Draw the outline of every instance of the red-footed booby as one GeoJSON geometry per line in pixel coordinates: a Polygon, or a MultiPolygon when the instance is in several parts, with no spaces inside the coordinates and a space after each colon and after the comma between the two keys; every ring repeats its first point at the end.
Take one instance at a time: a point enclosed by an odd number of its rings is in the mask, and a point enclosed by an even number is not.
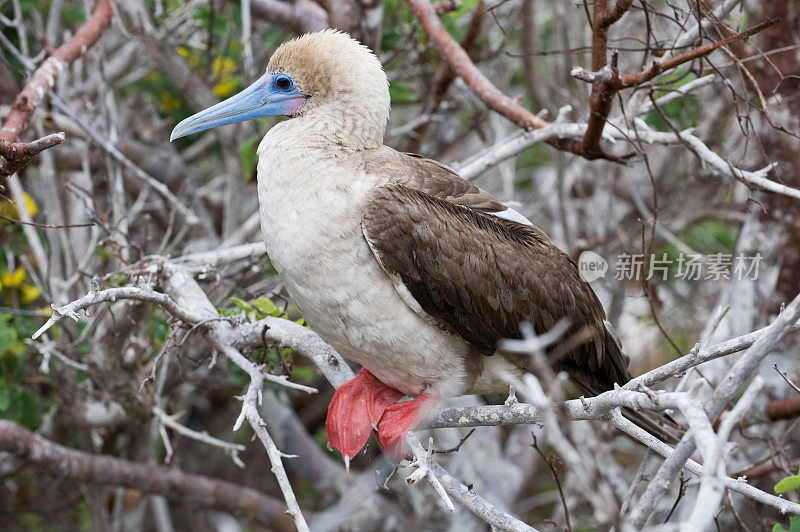
{"type": "Polygon", "coordinates": [[[266,74],[242,92],[177,124],[172,139],[226,124],[262,117],[284,115],[292,118],[271,127],[258,147],[258,192],[262,231],[269,257],[295,303],[313,330],[345,357],[363,366],[355,378],[337,389],[328,410],[327,427],[329,440],[347,462],[364,447],[373,429],[390,456],[402,456],[404,435],[442,398],[464,394],[502,393],[508,390],[508,375],[519,377],[528,369],[526,358],[495,351],[501,338],[521,338],[520,325],[526,321],[541,335],[563,318],[570,323],[566,339],[579,332],[588,333],[588,340],[576,346],[555,345],[554,352],[565,351],[555,363],[556,370],[565,370],[579,387],[592,396],[631,379],[626,360],[607,325],[603,308],[589,285],[580,278],[575,263],[529,221],[442,164],[422,156],[398,152],[382,144],[390,107],[389,84],[378,58],[367,48],[340,31],[327,30],[302,36],[281,45],[270,59],[266,74]]]}

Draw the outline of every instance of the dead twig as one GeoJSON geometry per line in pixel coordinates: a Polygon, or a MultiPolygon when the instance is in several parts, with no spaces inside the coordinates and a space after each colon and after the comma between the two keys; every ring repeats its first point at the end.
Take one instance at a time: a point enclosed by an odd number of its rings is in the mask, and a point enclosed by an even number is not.
{"type": "Polygon", "coordinates": [[[800,393],[800,387],[792,381],[786,373],[779,368],[777,364],[774,364],[773,366],[775,370],[779,373],[786,383],[797,392],[800,393]]]}
{"type": "Polygon", "coordinates": [[[30,142],[13,142],[4,140],[0,140],[0,170],[0,176],[7,177],[25,168],[32,157],[47,149],[59,144],[65,140],[65,132],[58,132],[60,133],[51,134],[30,142]]]}
{"type": "MultiPolygon", "coordinates": [[[[57,49],[53,53],[36,71],[16,98],[5,122],[0,130],[0,140],[10,143],[16,143],[27,126],[35,110],[41,102],[47,91],[53,87],[58,76],[70,64],[85,53],[100,37],[111,24],[113,13],[110,0],[97,0],[94,11],[90,17],[69,40],[57,49]]],[[[21,166],[13,157],[0,164],[0,187],[4,179],[28,164],[26,159],[21,166]]],[[[43,146],[37,153],[62,141],[64,137],[57,141],[58,133],[33,142],[43,146]]]]}
{"type": "Polygon", "coordinates": [[[615,97],[620,90],[639,86],[653,79],[659,75],[682,64],[704,56],[721,47],[747,38],[777,23],[779,18],[766,20],[743,32],[730,35],[720,40],[703,45],[661,62],[654,60],[650,67],[639,72],[626,74],[619,72],[617,66],[619,52],[615,48],[611,52],[611,62],[608,64],[608,27],[615,22],[629,9],[632,2],[625,0],[619,0],[612,9],[608,9],[606,0],[594,1],[592,48],[592,72],[588,72],[582,68],[574,68],[571,73],[573,77],[592,84],[592,90],[590,98],[590,111],[587,128],[582,139],[574,142],[571,151],[578,153],[589,159],[608,158],[600,145],[602,134],[615,97]]]}
{"type": "Polygon", "coordinates": [[[555,466],[554,466],[552,457],[546,455],[538,445],[536,436],[532,433],[533,441],[532,446],[547,464],[554,478],[559,494],[564,512],[565,512],[565,519],[566,529],[571,532],[572,530],[568,508],[565,496],[561,484],[558,473],[555,466]]]}
{"type": "MultiPolygon", "coordinates": [[[[429,37],[432,43],[442,57],[462,79],[472,92],[491,109],[497,112],[522,128],[528,130],[542,128],[551,123],[539,117],[499,90],[477,67],[472,61],[466,51],[452,37],[439,19],[435,7],[427,0],[406,0],[429,37]]],[[[573,142],[561,139],[551,139],[547,142],[558,148],[582,155],[581,151],[575,151],[573,142]]]]}

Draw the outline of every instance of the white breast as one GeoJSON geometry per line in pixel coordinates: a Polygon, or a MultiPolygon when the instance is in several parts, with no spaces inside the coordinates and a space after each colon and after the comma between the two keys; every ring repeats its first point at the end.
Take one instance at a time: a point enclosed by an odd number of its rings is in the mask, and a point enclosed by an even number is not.
{"type": "Polygon", "coordinates": [[[444,397],[466,392],[465,357],[471,348],[465,342],[441,331],[418,316],[402,301],[389,278],[378,264],[361,233],[360,207],[369,191],[388,179],[367,174],[343,152],[304,147],[280,134],[280,127],[274,127],[259,146],[258,189],[263,234],[270,259],[284,282],[289,293],[312,328],[344,356],[364,366],[384,382],[410,395],[418,395],[423,389],[432,388],[444,397]]]}

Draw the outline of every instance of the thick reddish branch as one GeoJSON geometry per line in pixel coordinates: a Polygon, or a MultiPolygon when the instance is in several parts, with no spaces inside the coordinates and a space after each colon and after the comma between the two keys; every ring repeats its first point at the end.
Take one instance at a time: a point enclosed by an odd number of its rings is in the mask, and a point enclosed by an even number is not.
{"type": "Polygon", "coordinates": [[[774,400],[767,403],[766,408],[766,414],[769,418],[774,420],[787,419],[791,419],[800,416],[800,396],[779,400],[774,400]]]}
{"type": "Polygon", "coordinates": [[[627,0],[619,0],[609,11],[606,0],[595,0],[593,17],[592,56],[592,92],[590,98],[590,113],[587,129],[581,141],[576,142],[572,151],[578,152],[590,159],[606,157],[600,145],[603,130],[616,94],[621,90],[638,86],[651,80],[664,72],[690,61],[704,56],[718,48],[747,38],[776,23],[778,19],[767,20],[743,32],[730,35],[721,40],[705,44],[662,62],[654,61],[650,67],[637,73],[623,74],[618,73],[616,62],[617,56],[613,51],[611,65],[607,64],[608,57],[607,34],[610,25],[619,20],[630,7],[632,2],[627,0]]]}
{"type": "Polygon", "coordinates": [[[456,0],[442,0],[434,5],[434,9],[438,15],[442,15],[452,11],[455,11],[461,8],[461,4],[456,0]]]}
{"type": "Polygon", "coordinates": [[[548,122],[540,118],[527,109],[518,104],[511,98],[500,91],[473,63],[464,49],[450,35],[440,20],[433,5],[427,0],[406,0],[414,12],[435,47],[444,59],[463,80],[473,93],[484,102],[487,106],[501,114],[519,126],[526,129],[534,129],[548,125],[548,122]]]}
{"type": "Polygon", "coordinates": [[[796,458],[786,461],[780,460],[777,456],[772,459],[740,472],[736,472],[730,475],[731,478],[736,478],[745,477],[749,480],[759,476],[777,471],[795,471],[800,465],[800,458],[796,458]]]}
{"type": "MultiPolygon", "coordinates": [[[[603,153],[600,142],[606,119],[611,109],[614,97],[618,89],[614,89],[603,82],[593,84],[589,102],[590,106],[590,114],[586,131],[582,140],[573,144],[573,149],[590,159],[599,158],[603,153]]],[[[593,29],[592,38],[592,70],[598,72],[606,66],[608,51],[607,47],[608,29],[612,24],[620,19],[630,7],[632,2],[619,0],[610,12],[607,6],[607,0],[595,0],[592,24],[593,29]]],[[[616,77],[616,64],[612,68],[612,76],[616,77]]]]}
{"type": "Polygon", "coordinates": [[[27,430],[11,421],[0,420],[0,451],[8,452],[50,473],[79,482],[130,487],[149,493],[158,493],[171,500],[182,503],[192,503],[202,507],[224,511],[253,518],[264,525],[289,530],[291,523],[285,513],[286,506],[277,500],[251,489],[228,482],[183,472],[174,468],[158,467],[137,463],[105,455],[97,455],[66,448],[27,430]]]}
{"type": "Polygon", "coordinates": [[[0,131],[0,141],[6,141],[5,150],[2,154],[5,159],[4,164],[0,164],[0,180],[23,168],[29,159],[30,152],[17,142],[30,121],[34,111],[41,102],[47,91],[53,87],[58,76],[68,65],[84,54],[87,49],[93,45],[110,25],[113,16],[110,0],[97,0],[94,11],[90,17],[69,40],[57,49],[36,71],[14,101],[8,116],[0,131]],[[20,157],[7,156],[10,150],[16,150],[20,157]]]}
{"type": "MultiPolygon", "coordinates": [[[[437,67],[423,106],[423,112],[428,113],[434,112],[441,102],[450,86],[458,75],[447,61],[441,61],[437,67]]],[[[471,19],[460,45],[469,56],[476,40],[479,36],[486,9],[484,2],[480,0],[473,9],[471,19]]],[[[425,120],[412,130],[409,136],[409,140],[403,147],[403,151],[417,152],[432,121],[425,120]]],[[[439,8],[446,4],[455,4],[455,0],[446,0],[435,5],[434,8],[438,14],[445,13],[439,8]]],[[[455,5],[456,9],[461,6],[455,5]]]]}
{"type": "Polygon", "coordinates": [[[737,41],[743,40],[777,23],[780,19],[778,17],[763,21],[749,29],[742,32],[730,35],[718,41],[706,44],[674,57],[663,62],[658,62],[654,61],[650,68],[640,72],[632,74],[620,74],[619,81],[621,88],[627,88],[634,87],[651,80],[662,73],[685,63],[704,56],[716,49],[737,41]]]}
{"type": "MultiPolygon", "coordinates": [[[[524,129],[536,129],[549,125],[549,122],[537,116],[498,89],[473,63],[464,49],[452,37],[438,18],[436,10],[429,0],[406,0],[429,36],[430,40],[441,56],[462,79],[472,92],[490,108],[524,129]]],[[[580,141],[560,140],[547,141],[557,148],[585,156],[580,141]]],[[[605,158],[611,160],[620,160],[613,156],[601,152],[592,158],[605,158]]],[[[620,4],[631,3],[626,0],[620,0],[620,4]]]]}
{"type": "Polygon", "coordinates": [[[633,0],[618,0],[612,9],[608,9],[604,6],[602,10],[602,16],[598,21],[598,27],[607,28],[619,20],[631,7],[633,0]]]}
{"type": "Polygon", "coordinates": [[[83,55],[87,49],[93,45],[110,25],[112,17],[112,9],[109,0],[98,0],[91,16],[68,41],[58,48],[37,70],[17,97],[7,118],[0,132],[0,140],[16,142],[29,122],[33,112],[39,104],[47,90],[52,88],[58,75],[70,64],[79,57],[83,55]]]}

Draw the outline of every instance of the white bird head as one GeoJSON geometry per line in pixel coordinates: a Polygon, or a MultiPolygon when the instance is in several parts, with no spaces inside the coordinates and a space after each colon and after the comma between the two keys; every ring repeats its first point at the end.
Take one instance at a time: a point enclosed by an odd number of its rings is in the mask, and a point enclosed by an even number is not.
{"type": "Polygon", "coordinates": [[[390,101],[387,78],[377,57],[366,47],[345,33],[333,29],[303,35],[281,45],[270,59],[266,73],[246,89],[226,100],[182,121],[174,128],[170,140],[223,125],[269,116],[303,117],[320,123],[320,127],[339,129],[337,139],[346,139],[352,148],[369,148],[381,145],[389,113],[390,101]]]}

